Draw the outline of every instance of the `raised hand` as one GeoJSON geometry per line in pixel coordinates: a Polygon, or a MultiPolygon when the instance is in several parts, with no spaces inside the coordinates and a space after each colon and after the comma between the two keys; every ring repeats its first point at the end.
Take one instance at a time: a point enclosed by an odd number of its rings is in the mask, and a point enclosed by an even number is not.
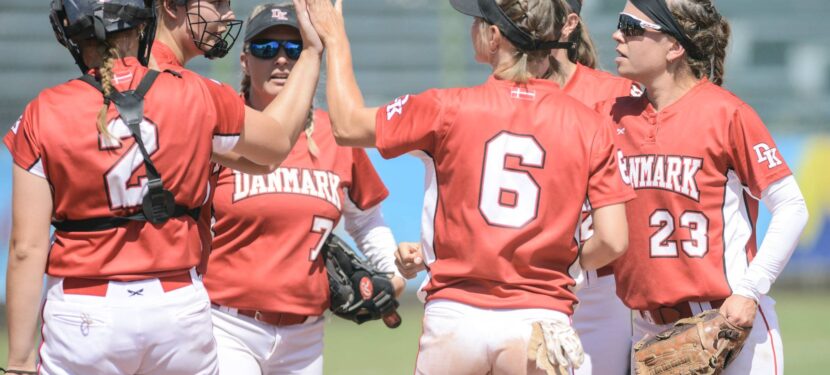
{"type": "Polygon", "coordinates": [[[337,0],[335,4],[332,4],[331,0],[303,0],[307,6],[311,21],[324,44],[336,43],[338,40],[345,39],[346,35],[342,10],[342,0],[337,0]]]}
{"type": "Polygon", "coordinates": [[[309,16],[307,5],[307,0],[293,0],[294,5],[297,13],[299,28],[303,41],[304,49],[312,51],[322,55],[324,47],[321,39],[313,25],[309,16]]]}

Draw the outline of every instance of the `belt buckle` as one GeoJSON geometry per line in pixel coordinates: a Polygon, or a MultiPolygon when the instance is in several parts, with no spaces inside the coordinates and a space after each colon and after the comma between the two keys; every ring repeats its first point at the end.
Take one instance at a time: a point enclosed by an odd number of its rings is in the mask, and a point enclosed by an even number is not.
{"type": "Polygon", "coordinates": [[[257,321],[265,323],[262,319],[262,315],[261,311],[257,310],[256,310],[254,314],[254,319],[257,321]]]}

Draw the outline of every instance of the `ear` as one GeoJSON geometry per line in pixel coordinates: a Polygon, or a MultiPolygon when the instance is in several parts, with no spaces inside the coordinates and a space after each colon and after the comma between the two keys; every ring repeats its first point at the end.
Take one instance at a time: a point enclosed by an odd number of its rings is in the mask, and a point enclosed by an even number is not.
{"type": "Polygon", "coordinates": [[[178,6],[175,0],[160,0],[159,12],[163,18],[171,19],[175,20],[178,16],[177,12],[178,6]]]}
{"type": "Polygon", "coordinates": [[[239,57],[240,61],[240,63],[243,74],[250,76],[250,73],[247,66],[248,60],[247,54],[243,51],[244,52],[241,52],[239,57]]]}
{"type": "Polygon", "coordinates": [[[668,63],[673,63],[680,60],[684,58],[686,54],[685,48],[681,44],[679,41],[670,38],[671,43],[672,43],[668,50],[666,55],[666,59],[668,63]]]}
{"type": "Polygon", "coordinates": [[[497,26],[493,25],[488,26],[489,34],[487,37],[487,41],[488,51],[491,55],[497,53],[500,47],[500,42],[501,44],[503,38],[500,31],[497,26]]]}
{"type": "Polygon", "coordinates": [[[565,42],[570,40],[571,35],[574,31],[579,25],[581,21],[580,17],[575,13],[570,13],[567,17],[564,25],[562,29],[562,34],[558,41],[565,42]]]}

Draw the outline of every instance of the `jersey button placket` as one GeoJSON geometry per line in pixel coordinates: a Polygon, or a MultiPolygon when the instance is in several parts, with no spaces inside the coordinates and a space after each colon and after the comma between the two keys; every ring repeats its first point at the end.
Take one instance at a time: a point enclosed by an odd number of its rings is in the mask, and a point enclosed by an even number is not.
{"type": "Polygon", "coordinates": [[[647,143],[656,143],[656,135],[658,127],[658,123],[657,114],[652,112],[649,112],[647,117],[648,121],[651,126],[648,129],[648,134],[646,140],[647,143]]]}

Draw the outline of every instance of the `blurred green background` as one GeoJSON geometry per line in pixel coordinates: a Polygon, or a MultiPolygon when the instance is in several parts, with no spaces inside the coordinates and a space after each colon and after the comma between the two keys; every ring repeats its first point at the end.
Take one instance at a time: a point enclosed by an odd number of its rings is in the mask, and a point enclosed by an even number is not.
{"type": "MultiPolygon", "coordinates": [[[[399,311],[403,319],[402,325],[395,330],[385,327],[379,320],[359,326],[351,322],[331,316],[327,317],[324,356],[324,373],[334,375],[385,375],[412,374],[418,347],[418,339],[421,333],[421,321],[424,307],[410,292],[403,300],[399,311]]],[[[827,375],[830,368],[830,320],[826,317],[830,308],[830,291],[813,288],[783,289],[778,287],[771,295],[777,302],[776,309],[778,313],[784,345],[785,373],[791,375],[827,375]]],[[[5,316],[4,310],[0,320],[2,327],[0,343],[0,366],[5,366],[7,348],[5,316]]]]}

